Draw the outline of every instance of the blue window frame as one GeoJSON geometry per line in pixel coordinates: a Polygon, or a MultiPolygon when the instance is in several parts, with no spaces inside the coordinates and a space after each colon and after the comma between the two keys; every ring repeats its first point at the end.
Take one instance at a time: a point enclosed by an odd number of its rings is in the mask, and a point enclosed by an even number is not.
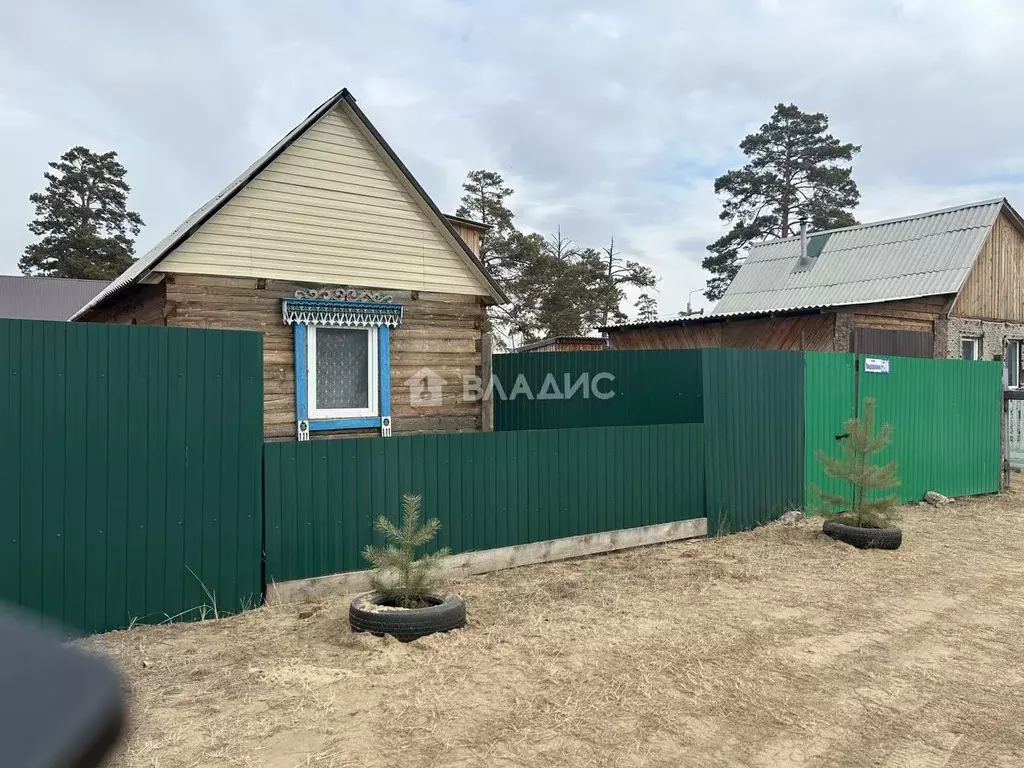
{"type": "Polygon", "coordinates": [[[390,402],[390,330],[387,325],[374,329],[377,342],[377,359],[370,364],[376,364],[375,376],[377,384],[376,388],[376,404],[377,415],[336,418],[315,418],[310,416],[310,391],[309,326],[297,323],[294,327],[295,347],[296,398],[296,418],[298,422],[306,422],[310,431],[330,430],[381,428],[382,419],[391,415],[390,402]]]}
{"type": "Polygon", "coordinates": [[[390,434],[390,328],[400,325],[403,306],[386,301],[335,300],[323,298],[324,294],[352,293],[351,289],[322,289],[299,293],[295,299],[284,299],[282,306],[284,323],[292,325],[294,330],[296,419],[299,440],[313,431],[357,429],[381,429],[384,434],[390,434]],[[339,361],[334,372],[337,382],[358,392],[347,402],[330,406],[317,402],[317,372],[332,373],[323,367],[317,368],[317,349],[332,350],[333,345],[318,345],[317,334],[325,336],[332,328],[349,331],[345,340],[351,353],[350,359],[360,366],[367,378],[364,383],[344,368],[351,360],[339,361]],[[352,332],[366,333],[368,348],[360,349],[359,337],[352,332]]]}

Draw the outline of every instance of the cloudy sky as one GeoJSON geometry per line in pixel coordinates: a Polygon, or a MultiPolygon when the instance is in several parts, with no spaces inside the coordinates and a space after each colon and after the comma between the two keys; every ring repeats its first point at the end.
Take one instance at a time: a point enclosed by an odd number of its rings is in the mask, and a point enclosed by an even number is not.
{"type": "Polygon", "coordinates": [[[857,214],[862,222],[1002,195],[1024,207],[1024,103],[1018,78],[1024,66],[1024,4],[1014,0],[641,0],[629,3],[594,0],[311,0],[295,4],[250,0],[178,0],[171,2],[57,1],[12,4],[0,28],[0,273],[15,273],[33,212],[27,195],[40,189],[46,164],[74,144],[119,152],[132,188],[130,203],[148,223],[137,244],[144,252],[333,92],[345,85],[443,210],[454,210],[468,169],[499,170],[516,192],[511,202],[520,228],[548,233],[557,227],[582,244],[603,246],[611,235],[627,255],[650,264],[662,278],[658,298],[663,316],[684,308],[688,292],[703,287],[703,248],[722,232],[712,179],[740,163],[739,139],[763,123],[780,100],[830,115],[835,136],[864,146],[853,167],[863,198],[857,214]]]}

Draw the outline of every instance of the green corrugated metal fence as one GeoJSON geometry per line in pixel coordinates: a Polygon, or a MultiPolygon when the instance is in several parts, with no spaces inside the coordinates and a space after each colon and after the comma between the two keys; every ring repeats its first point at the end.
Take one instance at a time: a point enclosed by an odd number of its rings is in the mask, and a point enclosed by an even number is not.
{"type": "Polygon", "coordinates": [[[371,525],[378,515],[398,516],[402,493],[422,493],[426,515],[442,519],[437,544],[461,553],[706,516],[711,535],[756,526],[802,503],[807,480],[828,486],[813,455],[817,447],[836,452],[835,436],[864,396],[877,399],[879,419],[894,426],[889,456],[899,461],[903,501],[917,500],[929,489],[955,496],[998,491],[1000,474],[1001,364],[890,357],[888,373],[866,373],[855,355],[748,350],[689,350],[550,353],[498,356],[494,371],[506,393],[531,393],[495,402],[497,432],[262,444],[262,360],[260,335],[234,332],[0,320],[0,596],[79,630],[98,631],[175,616],[208,602],[203,585],[215,595],[219,610],[227,613],[258,601],[262,593],[261,537],[265,539],[265,578],[280,581],[363,569],[362,548],[377,540],[371,525]],[[604,373],[598,391],[615,397],[543,397],[604,373]]]}
{"type": "Polygon", "coordinates": [[[809,508],[814,505],[816,498],[808,489],[811,483],[830,493],[844,494],[847,484],[843,481],[827,477],[815,457],[816,451],[821,448],[831,455],[840,455],[835,436],[842,434],[844,421],[852,416],[856,399],[855,384],[856,368],[854,355],[846,353],[805,353],[805,474],[807,483],[805,503],[809,508]]]}
{"type": "Polygon", "coordinates": [[[701,350],[646,350],[513,354],[495,357],[494,372],[508,395],[520,375],[535,396],[549,376],[556,382],[606,372],[614,375],[614,398],[574,397],[568,400],[518,397],[514,399],[494,398],[496,430],[661,423],[705,423],[707,427],[707,477],[709,532],[714,533],[746,528],[774,518],[787,509],[801,506],[803,495],[803,358],[801,352],[709,349],[701,350]]]}
{"type": "Polygon", "coordinates": [[[928,489],[955,496],[997,492],[1000,488],[1001,450],[1002,365],[998,362],[943,360],[897,357],[881,357],[889,362],[889,373],[865,372],[864,356],[808,354],[806,373],[807,420],[807,481],[820,484],[827,480],[830,488],[839,489],[843,484],[825,478],[813,454],[819,447],[832,455],[841,454],[834,436],[842,432],[843,421],[857,413],[857,403],[870,396],[876,400],[876,422],[892,424],[892,445],[878,456],[878,461],[897,460],[901,484],[896,490],[902,502],[919,501],[928,489]]]}
{"type": "Polygon", "coordinates": [[[782,512],[802,506],[804,479],[803,452],[804,430],[804,353],[780,351],[708,349],[703,351],[704,402],[705,410],[708,533],[712,535],[750,528],[777,518],[782,512]]]}
{"type": "Polygon", "coordinates": [[[398,519],[402,493],[423,495],[424,516],[440,518],[442,527],[435,543],[458,553],[704,517],[704,427],[684,424],[329,440],[265,444],[266,576],[268,583],[367,568],[360,551],[376,540],[372,522],[381,514],[398,519]]]}
{"type": "Polygon", "coordinates": [[[676,423],[698,423],[703,420],[702,355],[701,350],[667,350],[645,351],[615,351],[506,354],[494,357],[493,376],[508,397],[494,396],[494,421],[496,431],[676,423]],[[595,393],[591,387],[579,385],[584,375],[589,383],[600,376],[595,393]],[[556,392],[564,395],[572,391],[572,397],[565,399],[553,396],[556,392]],[[599,397],[611,392],[613,397],[599,397]]]}
{"type": "Polygon", "coordinates": [[[232,612],[260,599],[262,399],[261,335],[236,332],[0,320],[0,598],[55,620],[71,630],[94,632],[126,626],[134,620],[152,623],[210,602],[199,580],[216,596],[219,611],[232,612]]]}

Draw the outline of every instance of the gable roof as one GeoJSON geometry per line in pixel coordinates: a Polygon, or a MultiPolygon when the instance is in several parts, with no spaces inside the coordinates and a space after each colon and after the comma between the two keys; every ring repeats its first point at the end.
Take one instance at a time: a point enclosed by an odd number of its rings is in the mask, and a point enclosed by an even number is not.
{"type": "Polygon", "coordinates": [[[808,241],[809,266],[800,265],[800,237],[774,240],[754,245],[729,288],[710,314],[709,318],[799,311],[959,293],[999,214],[1004,210],[1018,228],[1024,231],[1024,222],[1004,197],[910,216],[809,234],[808,241]]]}
{"type": "Polygon", "coordinates": [[[167,255],[184,242],[313,125],[341,103],[345,103],[372,138],[377,146],[396,167],[427,206],[437,226],[453,239],[470,268],[487,286],[492,297],[500,303],[508,301],[508,297],[473,252],[458,235],[448,218],[442,213],[358,106],[347,88],[343,88],[317,108],[222,190],[192,214],[96,296],[74,313],[73,319],[130,285],[136,283],[156,267],[167,255]]]}
{"type": "Polygon", "coordinates": [[[17,319],[65,321],[80,307],[94,297],[109,283],[105,280],[97,280],[18,275],[0,275],[0,318],[17,319]]]}

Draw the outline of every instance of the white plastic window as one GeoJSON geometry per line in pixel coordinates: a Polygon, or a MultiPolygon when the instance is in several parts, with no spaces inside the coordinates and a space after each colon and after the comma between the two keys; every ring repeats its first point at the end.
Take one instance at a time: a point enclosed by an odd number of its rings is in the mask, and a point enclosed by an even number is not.
{"type": "Polygon", "coordinates": [[[309,417],[313,419],[335,419],[379,416],[378,401],[378,381],[377,328],[310,326],[307,333],[307,377],[309,417]]]}
{"type": "Polygon", "coordinates": [[[962,337],[961,341],[962,347],[962,359],[967,360],[978,360],[981,346],[979,337],[962,337]]]}
{"type": "Polygon", "coordinates": [[[1005,344],[1004,357],[1004,367],[1006,383],[1006,388],[1016,389],[1020,388],[1020,375],[1021,365],[1020,350],[1021,342],[1018,340],[1007,340],[1005,344]]]}

